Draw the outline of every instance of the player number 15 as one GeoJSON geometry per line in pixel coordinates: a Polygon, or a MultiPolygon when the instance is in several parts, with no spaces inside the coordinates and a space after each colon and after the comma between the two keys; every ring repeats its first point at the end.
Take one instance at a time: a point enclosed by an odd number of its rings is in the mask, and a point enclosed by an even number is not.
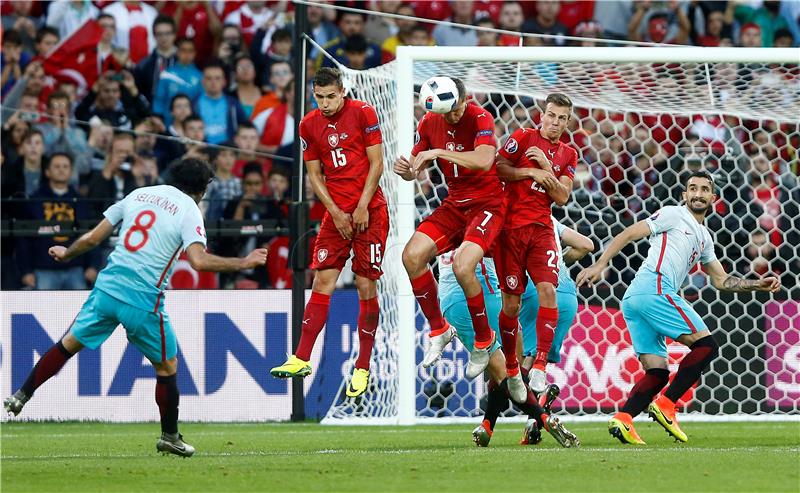
{"type": "Polygon", "coordinates": [[[346,165],[347,161],[346,156],[342,148],[337,148],[332,150],[331,151],[331,157],[333,164],[334,168],[338,167],[342,167],[346,165]]]}

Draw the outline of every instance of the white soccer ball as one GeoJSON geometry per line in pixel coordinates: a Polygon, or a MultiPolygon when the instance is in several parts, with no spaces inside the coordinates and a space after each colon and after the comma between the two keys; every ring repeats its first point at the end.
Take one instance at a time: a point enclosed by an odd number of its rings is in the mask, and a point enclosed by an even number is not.
{"type": "Polygon", "coordinates": [[[458,102],[458,90],[454,81],[448,77],[432,77],[425,81],[421,87],[419,95],[419,101],[421,106],[427,111],[442,114],[452,111],[456,106],[458,102]]]}

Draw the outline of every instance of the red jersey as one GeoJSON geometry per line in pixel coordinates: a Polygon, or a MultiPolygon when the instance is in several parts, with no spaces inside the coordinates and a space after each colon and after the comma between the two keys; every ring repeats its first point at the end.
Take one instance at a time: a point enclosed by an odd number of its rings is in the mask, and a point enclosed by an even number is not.
{"type": "MultiPolygon", "coordinates": [[[[317,109],[306,115],[300,123],[300,135],[304,161],[320,160],[322,164],[326,186],[334,202],[343,212],[352,213],[358,204],[368,176],[370,165],[365,148],[382,144],[382,136],[376,112],[372,106],[362,101],[346,98],[340,111],[331,117],[326,117],[317,109]]],[[[368,208],[370,209],[387,204],[379,186],[374,193],[368,208]]]]}
{"type": "MultiPolygon", "coordinates": [[[[499,151],[499,155],[509,160],[518,168],[539,168],[537,163],[528,159],[524,152],[529,148],[534,146],[543,150],[552,163],[553,171],[558,180],[563,176],[573,179],[577,162],[577,153],[575,149],[561,142],[552,143],[543,137],[538,129],[526,128],[520,128],[511,135],[503,148],[499,151]]],[[[512,229],[535,223],[552,227],[551,212],[552,200],[543,187],[530,178],[521,180],[510,182],[506,185],[507,198],[506,227],[512,229]]]]}
{"type": "MultiPolygon", "coordinates": [[[[464,115],[455,126],[446,122],[443,115],[430,112],[426,113],[418,125],[412,155],[431,149],[444,149],[457,152],[472,151],[480,145],[489,145],[496,148],[496,141],[494,135],[494,120],[488,112],[476,104],[468,103],[464,115]]],[[[455,164],[440,157],[437,162],[448,186],[448,199],[461,200],[502,194],[502,185],[497,175],[495,164],[487,171],[472,170],[455,164]]]]}

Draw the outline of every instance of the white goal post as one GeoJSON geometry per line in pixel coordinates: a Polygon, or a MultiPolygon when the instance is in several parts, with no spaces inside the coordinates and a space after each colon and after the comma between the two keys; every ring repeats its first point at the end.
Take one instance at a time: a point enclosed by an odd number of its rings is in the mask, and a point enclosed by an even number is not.
{"type": "MultiPolygon", "coordinates": [[[[403,181],[391,173],[392,162],[399,155],[408,155],[414,143],[416,94],[414,87],[432,75],[461,76],[469,92],[528,99],[533,105],[494,103],[490,96],[485,104],[495,104],[498,115],[509,110],[515,119],[518,108],[524,107],[522,124],[531,124],[532,107],[552,92],[563,92],[571,97],[576,107],[585,109],[598,128],[607,120],[597,121],[596,114],[623,113],[626,125],[630,116],[656,115],[658,128],[668,135],[678,127],[676,120],[700,115],[702,120],[717,118],[723,121],[716,129],[726,135],[714,160],[723,169],[728,161],[741,164],[748,159],[730,136],[737,132],[757,133],[742,122],[755,121],[788,135],[787,142],[800,137],[800,49],[665,47],[661,48],[551,47],[412,47],[398,47],[396,61],[369,71],[358,72],[342,69],[352,85],[361,85],[360,97],[377,106],[384,134],[392,143],[384,143],[386,167],[382,181],[388,200],[394,203],[392,233],[387,249],[385,286],[391,286],[391,296],[381,297],[383,341],[395,345],[391,370],[375,377],[392,379],[392,412],[377,416],[336,399],[323,424],[406,424],[475,421],[479,414],[478,403],[484,390],[482,382],[468,383],[459,381],[458,372],[450,372],[453,382],[444,400],[466,387],[471,400],[463,400],[458,412],[434,412],[425,408],[424,399],[434,400],[422,381],[418,358],[422,347],[420,315],[398,253],[414,232],[421,208],[435,208],[436,203],[420,195],[417,183],[403,181]],[[369,87],[372,80],[382,87],[390,80],[392,88],[375,89],[383,94],[370,101],[369,87]],[[387,323],[385,310],[393,312],[391,325],[387,323]],[[668,115],[671,123],[662,123],[661,116],[668,115]]],[[[694,408],[688,419],[800,419],[800,382],[792,373],[784,384],[790,389],[783,397],[772,395],[758,374],[753,377],[760,390],[734,393],[752,379],[750,374],[734,379],[737,388],[713,406],[694,408]],[[756,401],[762,397],[776,400],[773,407],[764,408],[756,401]]],[[[618,394],[609,393],[594,406],[564,404],[572,415],[595,419],[603,415],[618,394]]],[[[725,301],[712,293],[709,286],[702,285],[697,287],[701,303],[725,301]]],[[[784,313],[788,303],[800,302],[791,298],[776,309],[793,324],[800,323],[800,315],[784,313]]],[[[622,198],[617,213],[622,217],[637,197],[622,198]]],[[[720,324],[737,323],[734,309],[726,310],[720,324]]],[[[607,295],[614,296],[625,283],[622,272],[607,295]]],[[[768,298],[751,298],[741,303],[744,311],[768,298]]],[[[714,375],[716,386],[732,385],[726,374],[714,375]]],[[[738,221],[736,233],[748,234],[745,221],[738,221]]],[[[605,312],[606,304],[596,292],[592,298],[605,312]]],[[[763,372],[771,371],[770,361],[763,362],[763,372]]],[[[791,193],[798,192],[796,183],[787,185],[791,193]]],[[[608,232],[623,223],[615,219],[608,232]]],[[[695,156],[674,152],[686,159],[695,156]]],[[[729,331],[738,338],[738,327],[729,331]]],[[[579,213],[589,223],[593,218],[579,213]]],[[[788,346],[800,343],[786,339],[788,346]]],[[[756,350],[756,358],[767,359],[756,350]]],[[[681,127],[682,137],[690,133],[681,127]]],[[[674,142],[676,149],[686,143],[674,142]]],[[[618,128],[623,125],[608,118],[618,128]]],[[[612,315],[597,313],[598,318],[612,315]]]]}

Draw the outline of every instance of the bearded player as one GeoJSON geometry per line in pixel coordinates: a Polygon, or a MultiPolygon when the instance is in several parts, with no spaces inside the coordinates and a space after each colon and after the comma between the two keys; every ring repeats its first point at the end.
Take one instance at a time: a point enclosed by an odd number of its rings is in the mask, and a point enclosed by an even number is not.
{"type": "Polygon", "coordinates": [[[316,241],[311,269],[316,269],[311,296],[304,311],[302,334],[294,354],[282,365],[272,369],[270,374],[279,378],[304,377],[311,374],[310,357],[315,341],[327,321],[331,296],[342,269],[353,251],[353,269],[360,306],[358,322],[359,352],[350,383],[346,391],[347,397],[357,397],[365,392],[369,379],[369,365],[379,319],[379,306],[377,296],[377,281],[382,275],[381,263],[384,254],[389,225],[387,205],[378,183],[383,169],[382,136],[375,108],[364,102],[346,97],[341,74],[337,69],[321,68],[313,79],[313,92],[319,108],[305,116],[300,125],[300,137],[309,178],[316,196],[327,209],[316,241]]]}
{"type": "Polygon", "coordinates": [[[556,243],[551,215],[551,204],[565,205],[569,198],[577,160],[576,150],[560,141],[571,116],[572,102],[565,94],[554,93],[547,96],[540,129],[520,128],[513,133],[497,156],[497,170],[506,185],[508,206],[504,234],[498,238],[494,254],[503,301],[499,324],[510,384],[524,385],[521,378],[514,379],[519,373],[519,364],[516,354],[521,296],[527,287],[527,275],[535,284],[539,302],[535,325],[537,345],[530,376],[530,388],[537,393],[544,392],[546,385],[545,370],[558,319],[556,288],[558,284],[560,251],[556,243]]]}
{"type": "Polygon", "coordinates": [[[676,401],[700,379],[701,373],[718,354],[718,346],[708,328],[698,314],[678,293],[690,270],[701,261],[713,286],[719,290],[733,292],[764,291],[774,293],[780,289],[780,282],[774,276],[751,281],[727,274],[715,254],[713,239],[703,222],[717,196],[712,176],[707,171],[697,171],[688,176],[683,194],[685,205],[664,207],[645,220],[635,223],[616,236],[595,264],[579,273],[577,280],[578,287],[599,281],[612,258],[631,242],[649,237],[650,247],[647,257],[623,297],[622,310],[634,349],[645,371],[635,384],[626,402],[609,423],[609,433],[625,444],[645,444],[633,426],[632,419],[646,409],[651,417],[678,441],[687,442],[688,438],[679,425],[676,415],[676,401]],[[685,355],[672,382],[660,398],[652,400],[669,382],[666,337],[690,347],[690,352],[685,355]]]}
{"type": "Polygon", "coordinates": [[[473,102],[468,102],[465,87],[461,80],[452,78],[457,93],[451,110],[443,114],[429,112],[420,120],[410,160],[402,156],[394,162],[394,172],[407,181],[414,180],[420,172],[435,161],[446,181],[449,195],[438,208],[420,224],[403,251],[403,262],[409,276],[414,294],[431,328],[429,346],[424,356],[423,367],[430,367],[440,358],[442,351],[457,333],[442,315],[437,293],[438,285],[428,263],[438,255],[456,249],[452,270],[464,293],[475,335],[474,342],[466,372],[467,378],[472,379],[483,372],[489,362],[491,349],[496,338],[489,324],[481,285],[475,274],[477,264],[490,250],[503,225],[505,211],[504,194],[494,163],[496,144],[494,136],[494,120],[488,112],[473,102]]]}

